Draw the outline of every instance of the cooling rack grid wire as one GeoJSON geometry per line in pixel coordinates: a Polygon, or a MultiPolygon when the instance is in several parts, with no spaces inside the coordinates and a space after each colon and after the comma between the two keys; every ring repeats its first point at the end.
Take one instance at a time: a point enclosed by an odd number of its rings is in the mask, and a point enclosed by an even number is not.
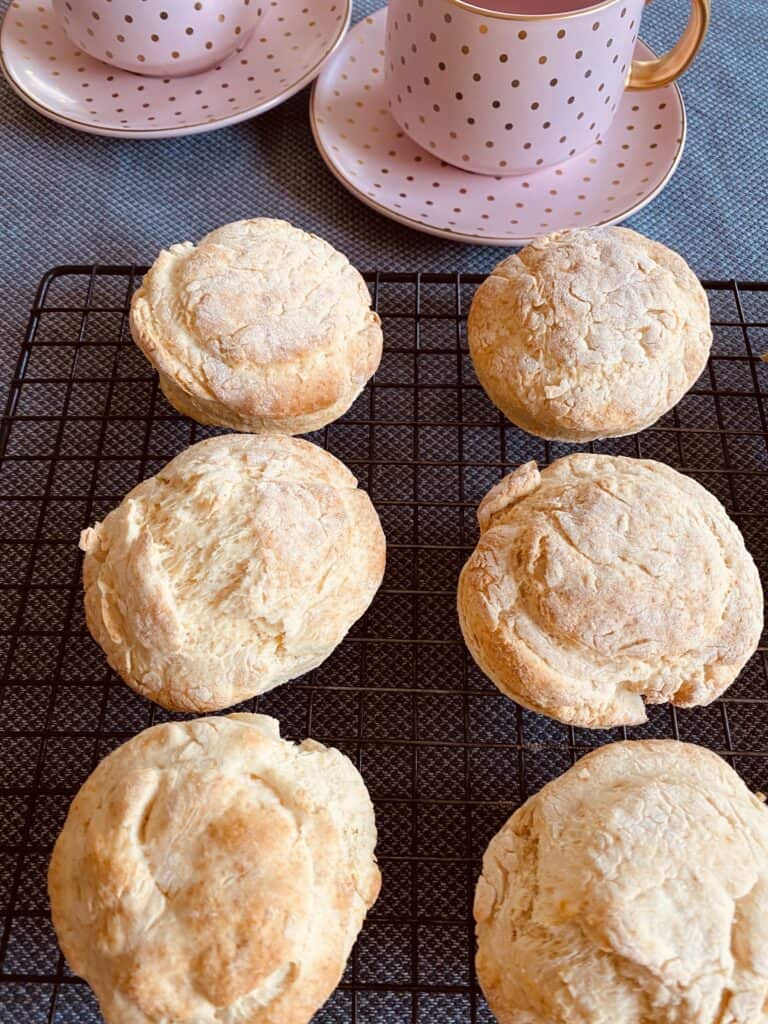
{"type": "MultiPolygon", "coordinates": [[[[312,737],[343,749],[359,765],[376,804],[384,885],[337,992],[315,1020],[321,1024],[486,1024],[493,1020],[474,981],[471,901],[482,850],[519,803],[593,746],[623,737],[677,736],[720,751],[755,790],[768,787],[768,687],[764,643],[723,699],[704,709],[650,708],[646,726],[602,733],[569,728],[521,709],[498,693],[475,667],[462,645],[455,610],[457,573],[476,541],[475,507],[484,493],[507,470],[530,458],[545,463],[576,448],[542,441],[507,424],[477,385],[466,349],[465,315],[479,279],[476,275],[366,274],[385,326],[385,351],[380,371],[346,416],[311,437],[351,466],[378,508],[388,540],[387,577],[371,608],[335,653],[315,671],[244,706],[276,715],[289,738],[312,737]]],[[[139,730],[172,716],[132,693],[111,671],[84,627],[78,532],[116,506],[126,491],[188,445],[214,433],[174,413],[157,388],[157,379],[128,335],[127,305],[144,268],[128,266],[54,268],[41,282],[11,388],[0,435],[0,667],[0,1024],[95,1024],[101,1019],[90,991],[62,963],[49,920],[44,872],[71,797],[101,757],[139,730]]],[[[659,459],[689,474],[717,495],[737,522],[764,576],[768,563],[768,366],[758,356],[768,349],[768,285],[707,282],[715,333],[714,353],[701,379],[673,412],[641,435],[584,446],[598,451],[659,459]]]]}

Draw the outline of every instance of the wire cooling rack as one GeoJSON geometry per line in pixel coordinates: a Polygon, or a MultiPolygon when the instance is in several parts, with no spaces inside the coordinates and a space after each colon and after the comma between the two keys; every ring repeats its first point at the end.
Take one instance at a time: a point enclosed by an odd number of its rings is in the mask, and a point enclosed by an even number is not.
{"type": "MultiPolygon", "coordinates": [[[[388,540],[387,577],[371,608],[336,652],[317,671],[245,705],[275,715],[290,738],[310,736],[338,746],[357,762],[376,804],[384,885],[337,992],[315,1019],[322,1024],[486,1024],[493,1020],[474,981],[471,901],[482,850],[516,806],[593,746],[623,737],[676,737],[704,744],[725,755],[753,789],[768,787],[768,684],[764,645],[723,699],[703,709],[651,708],[645,726],[599,733],[573,729],[520,709],[483,678],[463,649],[455,612],[456,575],[476,540],[475,505],[507,469],[533,457],[543,463],[577,448],[543,442],[509,425],[487,401],[474,376],[465,345],[465,316],[478,276],[379,273],[366,276],[385,328],[385,352],[379,373],[346,416],[312,437],[350,465],[378,508],[388,540]]],[[[102,756],[139,730],[172,716],[137,696],[112,673],[84,627],[77,539],[80,529],[105,515],[128,490],[189,444],[213,433],[174,413],[127,331],[127,305],[143,268],[66,266],[50,271],[39,286],[0,432],[0,638],[2,702],[0,706],[0,1021],[4,1024],[96,1024],[101,1018],[89,988],[70,973],[60,957],[49,920],[45,876],[50,850],[74,793],[102,756]]],[[[715,332],[713,355],[698,384],[664,420],[638,436],[585,446],[593,450],[659,459],[689,474],[715,493],[739,524],[763,574],[768,563],[765,515],[768,508],[768,368],[757,356],[768,348],[768,285],[708,282],[715,332]]]]}

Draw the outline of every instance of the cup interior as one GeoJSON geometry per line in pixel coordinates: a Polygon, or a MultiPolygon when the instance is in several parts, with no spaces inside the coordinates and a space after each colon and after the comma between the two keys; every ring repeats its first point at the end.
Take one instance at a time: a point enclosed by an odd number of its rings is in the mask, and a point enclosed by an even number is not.
{"type": "Polygon", "coordinates": [[[603,6],[604,0],[597,0],[593,3],[586,3],[581,0],[476,0],[467,0],[466,6],[473,8],[479,13],[488,12],[497,14],[516,15],[532,17],[570,14],[583,11],[587,11],[594,7],[603,6]]]}

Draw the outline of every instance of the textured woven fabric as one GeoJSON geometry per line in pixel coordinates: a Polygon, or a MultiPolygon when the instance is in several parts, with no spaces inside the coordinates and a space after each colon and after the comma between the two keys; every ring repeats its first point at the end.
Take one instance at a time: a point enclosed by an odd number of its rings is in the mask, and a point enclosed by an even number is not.
{"type": "MultiPolygon", "coordinates": [[[[410,231],[365,208],[342,188],[326,169],[314,147],[307,118],[308,90],[258,119],[205,135],[172,140],[124,141],[86,136],[48,121],[32,111],[2,82],[0,89],[2,179],[8,201],[2,203],[4,257],[0,266],[0,295],[6,307],[0,320],[0,373],[6,368],[37,280],[46,268],[58,263],[150,261],[160,245],[198,236],[220,223],[255,214],[281,215],[326,237],[363,269],[485,270],[494,265],[502,251],[450,243],[410,231]]],[[[700,55],[682,83],[689,119],[688,144],[680,167],[664,193],[628,223],[681,251],[701,276],[757,279],[768,276],[765,169],[768,165],[768,135],[765,130],[765,41],[768,36],[768,5],[762,0],[714,0],[713,27],[700,55]]],[[[642,34],[656,49],[672,43],[687,17],[688,0],[655,0],[645,15],[642,34]]],[[[356,19],[381,5],[380,0],[356,0],[354,14],[356,19]]]]}
{"type": "MultiPolygon", "coordinates": [[[[480,857],[489,840],[520,802],[572,765],[573,755],[622,736],[622,731],[575,730],[515,706],[481,674],[462,641],[454,602],[458,572],[479,537],[475,508],[506,465],[563,456],[571,446],[544,441],[504,425],[476,381],[467,350],[464,317],[475,288],[465,281],[417,282],[414,274],[401,281],[380,279],[377,297],[387,343],[380,370],[347,415],[313,435],[355,472],[380,514],[388,545],[386,577],[367,614],[318,670],[235,708],[277,716],[285,736],[333,744],[358,761],[376,807],[383,890],[364,927],[345,982],[311,1024],[494,1024],[487,1005],[472,989],[471,905],[480,857]]],[[[178,717],[134,693],[112,672],[85,626],[76,540],[82,527],[102,519],[138,481],[157,471],[188,444],[219,432],[176,415],[157,391],[157,376],[121,327],[120,307],[133,283],[125,273],[91,277],[85,272],[56,276],[38,314],[0,483],[0,1024],[101,1024],[93,995],[68,976],[55,988],[59,955],[48,912],[44,871],[70,799],[101,757],[141,728],[178,717]],[[84,329],[80,315],[62,308],[89,310],[84,329]]],[[[701,380],[672,413],[639,435],[596,442],[598,452],[660,459],[712,490],[736,519],[768,585],[768,539],[763,523],[768,497],[768,452],[763,438],[768,410],[768,366],[750,369],[752,323],[768,321],[768,292],[741,291],[746,330],[739,327],[737,293],[726,286],[708,291],[715,323],[712,359],[701,380]]],[[[627,729],[629,739],[674,736],[709,746],[726,755],[751,789],[768,790],[768,666],[758,651],[724,699],[706,708],[650,707],[648,723],[627,729]]]]}
{"type": "MultiPolygon", "coordinates": [[[[351,694],[329,687],[315,706],[311,732],[321,739],[363,731],[368,741],[362,769],[377,801],[387,884],[358,951],[358,976],[372,988],[357,997],[357,1024],[468,1024],[470,1001],[462,992],[421,994],[376,990],[379,984],[407,983],[414,948],[418,955],[420,980],[427,986],[466,985],[471,944],[461,915],[470,903],[474,868],[435,860],[468,833],[476,857],[516,801],[567,767],[567,736],[558,724],[523,712],[526,786],[519,757],[502,744],[518,729],[513,703],[481,695],[463,699],[461,687],[490,687],[474,669],[454,656],[458,640],[453,600],[457,553],[475,528],[471,508],[460,519],[456,500],[472,505],[494,480],[501,461],[543,457],[542,445],[516,431],[465,429],[460,448],[457,430],[424,425],[416,434],[397,426],[376,426],[373,436],[382,465],[369,473],[373,496],[407,500],[413,487],[429,506],[417,517],[396,501],[381,505],[391,550],[388,584],[399,593],[379,596],[369,623],[397,642],[366,647],[365,669],[370,687],[360,719],[351,694]],[[401,642],[415,622],[432,647],[428,658],[401,642]],[[411,917],[414,885],[418,886],[418,914],[445,922],[438,928],[398,924],[411,917]],[[418,780],[407,745],[389,742],[394,736],[421,739],[418,780]],[[434,548],[429,558],[413,561],[408,544],[413,534],[434,548]],[[414,451],[424,460],[416,475],[391,462],[414,451]],[[472,800],[499,801],[465,808],[451,799],[462,796],[469,769],[472,800]],[[467,728],[472,751],[429,745],[437,739],[460,742],[467,728]],[[468,460],[463,476],[430,462],[468,460]],[[416,781],[421,802],[415,820],[401,797],[413,798],[416,781]],[[416,677],[427,694],[416,699],[404,691],[416,677]],[[407,860],[413,833],[421,863],[407,860]]],[[[363,269],[486,271],[503,252],[440,241],[405,229],[361,206],[332,177],[313,148],[307,117],[308,91],[259,119],[203,136],[151,142],[88,137],[42,119],[0,82],[0,239],[0,390],[11,369],[37,281],[45,270],[60,263],[149,262],[161,245],[199,236],[220,223],[255,214],[281,215],[330,239],[363,269]]],[[[765,169],[768,165],[763,69],[768,20],[767,0],[715,0],[713,31],[683,87],[689,118],[689,143],[680,168],[665,192],[629,223],[681,251],[702,277],[768,278],[765,169]]],[[[58,952],[47,914],[44,875],[50,846],[68,801],[97,755],[95,742],[104,674],[102,653],[82,636],[58,659],[64,628],[62,595],[40,587],[24,613],[24,628],[48,628],[54,636],[24,638],[13,653],[13,686],[0,707],[0,773],[8,785],[28,786],[40,762],[40,781],[60,796],[41,796],[25,839],[25,805],[15,796],[0,798],[0,829],[5,843],[26,845],[3,970],[22,977],[55,972],[58,952]],[[55,735],[39,746],[52,691],[43,671],[56,665],[55,735]]],[[[725,474],[701,478],[722,499],[755,514],[766,506],[761,403],[737,396],[719,405],[705,394],[689,396],[678,411],[687,434],[656,432],[643,441],[643,454],[695,469],[711,466],[725,474]],[[733,451],[706,432],[723,425],[754,432],[733,451]]],[[[149,466],[104,459],[98,481],[102,504],[93,508],[59,497],[88,487],[74,464],[53,478],[53,503],[44,524],[33,583],[70,580],[76,555],[74,545],[48,546],[52,535],[74,537],[84,521],[103,515],[149,466]]],[[[420,393],[419,414],[425,421],[484,420],[494,415],[479,391],[465,388],[459,408],[455,356],[428,352],[446,343],[444,320],[421,325],[421,379],[448,385],[420,393]]],[[[87,987],[63,983],[53,1006],[50,982],[0,984],[0,1024],[98,1024],[100,1017],[87,987]]],[[[413,343],[413,323],[398,318],[412,301],[404,284],[381,295],[389,348],[380,376],[385,385],[376,413],[383,422],[413,417],[413,353],[395,351],[413,343]]],[[[30,492],[39,504],[2,509],[4,539],[34,531],[54,424],[15,425],[10,452],[28,456],[3,470],[0,493],[30,492]]],[[[727,716],[717,707],[679,714],[680,737],[721,749],[766,749],[766,720],[747,703],[727,716]]],[[[113,679],[102,703],[105,730],[137,730],[148,724],[149,708],[113,679]]],[[[75,376],[103,375],[119,316],[94,313],[75,376]]],[[[657,50],[673,41],[686,16],[687,0],[654,0],[642,34],[657,50]]],[[[307,693],[299,687],[282,687],[261,708],[280,717],[288,735],[305,733],[307,693]]],[[[339,676],[349,687],[359,678],[360,648],[347,643],[318,675],[319,686],[339,676]]],[[[367,449],[368,429],[339,423],[329,433],[335,452],[351,462],[367,449]]],[[[145,416],[147,386],[118,381],[110,399],[115,414],[145,416]]],[[[75,344],[78,317],[43,313],[38,340],[75,344]]],[[[98,415],[107,385],[73,384],[69,414],[98,415]]],[[[29,376],[57,376],[72,349],[33,347],[29,376]]],[[[56,411],[62,392],[54,385],[25,386],[21,413],[56,411]]],[[[167,421],[152,434],[154,452],[170,456],[188,439],[189,424],[167,421]]],[[[134,455],[142,442],[122,421],[103,437],[104,454],[134,455]]],[[[26,578],[30,544],[4,549],[4,580],[19,584],[26,578]]],[[[353,995],[342,989],[317,1018],[317,1024],[350,1024],[353,995]]],[[[733,691],[748,700],[765,696],[765,677],[758,656],[733,691]]],[[[721,388],[751,389],[743,363],[723,361],[712,374],[721,388]]],[[[96,437],[84,423],[62,434],[62,454],[92,451],[96,437]]],[[[736,766],[750,785],[765,790],[766,759],[736,756],[736,766]]],[[[716,353],[743,353],[747,333],[728,327],[717,330],[716,353]]],[[[10,845],[0,850],[0,906],[7,900],[17,856],[10,845]]],[[[765,562],[767,545],[758,518],[742,520],[754,556],[765,562]]],[[[657,707],[637,736],[671,735],[668,709],[657,707]]],[[[148,366],[128,345],[117,376],[148,375],[148,366]]],[[[451,289],[423,300],[426,311],[445,316],[454,308],[451,289]]],[[[14,620],[18,592],[0,593],[5,622],[14,620]]],[[[715,304],[720,319],[737,319],[735,305],[715,304]]],[[[49,305],[84,298],[53,289],[49,305]]],[[[356,18],[379,6],[378,0],[357,0],[356,18]]],[[[766,320],[763,296],[752,296],[754,318],[766,320]]],[[[493,1024],[489,1011],[479,1000],[477,1024],[493,1024]]],[[[126,284],[119,280],[105,304],[121,300],[126,284]]],[[[75,628],[82,634],[81,602],[74,601],[75,628]]]]}

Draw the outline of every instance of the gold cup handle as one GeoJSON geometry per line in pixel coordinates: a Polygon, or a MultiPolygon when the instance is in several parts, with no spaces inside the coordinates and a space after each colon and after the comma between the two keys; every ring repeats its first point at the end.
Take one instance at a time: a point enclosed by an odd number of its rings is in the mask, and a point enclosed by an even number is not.
{"type": "Polygon", "coordinates": [[[627,82],[627,88],[631,90],[650,89],[667,85],[679,77],[691,64],[701,45],[708,29],[711,13],[709,0],[691,0],[691,11],[688,23],[683,34],[675,46],[661,57],[646,61],[633,61],[627,82]]]}

